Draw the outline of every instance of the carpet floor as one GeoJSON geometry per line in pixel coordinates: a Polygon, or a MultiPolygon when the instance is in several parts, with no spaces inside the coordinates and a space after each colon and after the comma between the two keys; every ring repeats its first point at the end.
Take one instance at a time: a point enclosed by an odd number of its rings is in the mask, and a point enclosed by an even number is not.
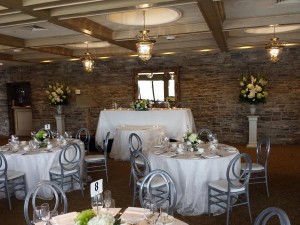
{"type": "MultiPolygon", "coordinates": [[[[286,211],[290,219],[292,225],[300,224],[300,145],[281,145],[271,146],[271,150],[269,162],[269,183],[270,197],[267,196],[264,184],[250,186],[250,196],[252,215],[253,221],[262,210],[268,207],[279,207],[286,211]]],[[[127,207],[132,205],[132,199],[133,189],[129,185],[129,173],[130,169],[129,162],[117,161],[109,158],[109,183],[104,179],[104,189],[108,189],[112,191],[112,195],[116,202],[116,207],[127,207]]],[[[0,225],[25,225],[23,210],[24,201],[12,197],[12,210],[9,211],[7,199],[0,199],[0,225]]],[[[85,186],[84,198],[79,191],[67,192],[68,204],[69,204],[68,211],[81,211],[90,207],[90,193],[89,184],[85,186]]],[[[224,214],[217,216],[199,215],[201,216],[184,216],[174,213],[177,218],[191,225],[217,225],[226,224],[226,215],[224,214]]],[[[247,206],[241,206],[233,209],[231,214],[230,221],[230,225],[245,225],[250,224],[248,216],[247,206]]],[[[232,145],[238,148],[240,152],[244,152],[248,153],[255,158],[255,149],[246,147],[241,145],[232,145]]],[[[279,224],[278,220],[274,219],[267,224],[279,224]]],[[[92,179],[96,179],[95,175],[92,175],[92,179]]],[[[100,174],[103,178],[105,174],[100,174]]]]}

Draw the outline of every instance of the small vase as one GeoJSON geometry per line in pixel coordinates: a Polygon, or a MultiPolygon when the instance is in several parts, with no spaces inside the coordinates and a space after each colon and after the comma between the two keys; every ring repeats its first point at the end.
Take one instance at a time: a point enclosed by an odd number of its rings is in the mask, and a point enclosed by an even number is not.
{"type": "Polygon", "coordinates": [[[62,115],[63,111],[63,105],[57,105],[56,111],[58,115],[62,115]]]}
{"type": "Polygon", "coordinates": [[[256,106],[252,104],[250,106],[250,111],[251,115],[255,115],[256,110],[256,106]]]}

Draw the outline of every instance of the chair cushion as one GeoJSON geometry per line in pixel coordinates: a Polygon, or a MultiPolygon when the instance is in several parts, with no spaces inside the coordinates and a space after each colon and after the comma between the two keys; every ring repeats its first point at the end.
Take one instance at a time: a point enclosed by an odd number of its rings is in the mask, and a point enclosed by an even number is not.
{"type": "Polygon", "coordinates": [[[105,159],[104,155],[89,155],[85,156],[85,161],[87,162],[91,162],[104,161],[105,159]]]}
{"type": "MultiPolygon", "coordinates": [[[[227,192],[228,190],[228,184],[227,180],[216,180],[218,181],[213,181],[208,183],[209,186],[214,188],[223,192],[227,192]]],[[[237,192],[243,191],[246,189],[243,187],[241,188],[232,188],[231,191],[232,193],[237,192]]],[[[237,181],[236,180],[235,185],[241,185],[241,183],[237,181]]]]}
{"type": "MultiPolygon", "coordinates": [[[[8,170],[7,173],[7,179],[9,180],[13,179],[20,178],[20,177],[25,175],[25,173],[20,171],[12,171],[8,170]]],[[[2,175],[0,178],[1,181],[4,181],[5,179],[4,175],[3,177],[2,175]]]]}
{"type": "MultiPolygon", "coordinates": [[[[165,180],[161,177],[154,177],[151,182],[151,186],[152,188],[156,188],[163,187],[165,184],[166,186],[165,180]]],[[[141,178],[137,181],[137,185],[140,186],[141,186],[142,183],[144,179],[144,178],[145,177],[141,178]]],[[[145,184],[146,187],[147,183],[147,181],[145,184]]]]}
{"type": "MultiPolygon", "coordinates": [[[[50,173],[52,174],[61,175],[61,168],[59,165],[58,167],[54,167],[49,170],[50,173]]],[[[72,173],[77,173],[77,169],[72,169],[74,170],[64,170],[64,174],[67,175],[74,174],[72,173]]]]}
{"type": "MultiPolygon", "coordinates": [[[[263,171],[264,169],[265,168],[261,165],[256,163],[252,163],[252,170],[250,171],[263,171]]],[[[241,163],[241,169],[244,170],[246,169],[246,164],[245,163],[241,163]]]]}

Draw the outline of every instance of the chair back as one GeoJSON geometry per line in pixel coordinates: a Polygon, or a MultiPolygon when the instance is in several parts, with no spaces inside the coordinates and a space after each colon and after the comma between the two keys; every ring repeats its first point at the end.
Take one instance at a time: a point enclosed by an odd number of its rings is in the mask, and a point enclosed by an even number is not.
{"type": "Polygon", "coordinates": [[[90,133],[88,129],[86,128],[81,128],[77,131],[75,139],[76,137],[76,139],[80,139],[85,145],[85,147],[88,151],[89,149],[90,137],[90,133]]]}
{"type": "Polygon", "coordinates": [[[130,159],[131,165],[131,171],[134,177],[135,181],[136,181],[145,176],[151,171],[150,163],[149,162],[145,155],[140,151],[136,150],[137,151],[132,152],[130,159]],[[139,162],[137,162],[137,159],[139,159],[139,162]]]}
{"type": "Polygon", "coordinates": [[[0,177],[4,177],[5,179],[6,181],[7,179],[7,161],[4,155],[2,155],[4,154],[0,152],[0,177]]]}
{"type": "Polygon", "coordinates": [[[107,132],[106,136],[104,140],[104,143],[103,148],[102,148],[105,159],[109,158],[108,157],[108,153],[107,152],[108,148],[108,144],[109,140],[110,132],[107,132]]]}
{"type": "Polygon", "coordinates": [[[227,168],[226,175],[226,176],[228,183],[228,191],[229,193],[231,189],[237,188],[244,188],[248,189],[249,180],[251,175],[252,163],[251,156],[245,153],[241,153],[241,154],[236,155],[230,162],[227,168]],[[240,164],[241,160],[243,160],[245,164],[245,170],[240,170],[240,164]]]}
{"type": "Polygon", "coordinates": [[[131,153],[138,150],[141,151],[142,151],[142,146],[143,148],[141,138],[137,135],[139,134],[133,133],[131,133],[129,137],[129,149],[131,153]]]}
{"type": "Polygon", "coordinates": [[[147,207],[147,203],[150,203],[155,202],[158,208],[162,206],[168,206],[168,210],[169,214],[173,214],[177,201],[177,193],[175,185],[170,175],[166,172],[158,169],[151,172],[144,178],[139,191],[139,197],[140,203],[143,208],[147,207]],[[155,184],[158,180],[163,181],[164,185],[158,190],[155,190],[155,184]]]}
{"type": "Polygon", "coordinates": [[[211,130],[206,128],[203,128],[198,131],[198,137],[202,140],[204,139],[202,138],[204,135],[205,140],[203,141],[208,141],[208,137],[213,134],[211,130]]]}
{"type": "Polygon", "coordinates": [[[280,224],[281,225],[291,225],[290,221],[285,211],[279,208],[273,207],[269,207],[262,211],[256,219],[254,223],[254,225],[266,225],[270,218],[274,216],[276,216],[279,218],[280,224]]]}
{"type": "Polygon", "coordinates": [[[48,133],[48,137],[51,138],[53,138],[53,134],[51,130],[43,128],[39,129],[37,133],[44,130],[45,131],[48,133]]]}
{"type": "Polygon", "coordinates": [[[265,169],[267,169],[268,159],[269,159],[270,147],[270,139],[267,137],[263,137],[259,142],[256,149],[256,157],[257,163],[263,166],[264,166],[265,169]]]}
{"type": "Polygon", "coordinates": [[[81,155],[81,150],[79,145],[75,143],[73,143],[65,146],[61,152],[59,158],[59,162],[61,167],[62,175],[64,172],[65,171],[77,169],[79,172],[80,170],[81,155]]]}
{"type": "Polygon", "coordinates": [[[36,196],[37,198],[39,192],[41,188],[46,188],[50,189],[53,194],[55,198],[55,203],[54,208],[50,210],[56,210],[58,209],[60,200],[58,194],[62,195],[61,196],[61,199],[63,203],[63,213],[67,213],[68,208],[68,204],[66,196],[64,192],[59,185],[51,181],[47,181],[45,180],[37,183],[27,194],[24,203],[24,217],[27,225],[31,225],[34,224],[30,219],[28,213],[29,209],[29,205],[30,199],[31,199],[33,210],[36,206],[36,196]]]}

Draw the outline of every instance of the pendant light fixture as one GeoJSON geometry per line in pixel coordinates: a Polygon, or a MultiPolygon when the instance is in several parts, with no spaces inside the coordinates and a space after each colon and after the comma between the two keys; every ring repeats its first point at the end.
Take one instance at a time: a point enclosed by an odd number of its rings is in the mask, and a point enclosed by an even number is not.
{"type": "Polygon", "coordinates": [[[274,29],[274,34],[273,38],[271,38],[269,43],[267,43],[266,48],[269,59],[271,62],[276,63],[280,59],[283,47],[286,46],[282,43],[279,43],[279,37],[278,39],[275,35],[275,25],[273,25],[274,29]]]}
{"type": "Polygon", "coordinates": [[[150,31],[145,29],[145,11],[144,9],[143,14],[144,25],[142,31],[139,31],[139,34],[137,34],[137,39],[136,45],[139,58],[143,61],[146,62],[151,59],[152,54],[152,50],[153,46],[156,41],[149,38],[148,34],[150,31]]]}
{"type": "Polygon", "coordinates": [[[87,51],[81,61],[82,61],[84,69],[87,72],[92,72],[94,67],[94,59],[93,59],[91,54],[88,51],[88,42],[86,42],[87,46],[87,51]]]}

